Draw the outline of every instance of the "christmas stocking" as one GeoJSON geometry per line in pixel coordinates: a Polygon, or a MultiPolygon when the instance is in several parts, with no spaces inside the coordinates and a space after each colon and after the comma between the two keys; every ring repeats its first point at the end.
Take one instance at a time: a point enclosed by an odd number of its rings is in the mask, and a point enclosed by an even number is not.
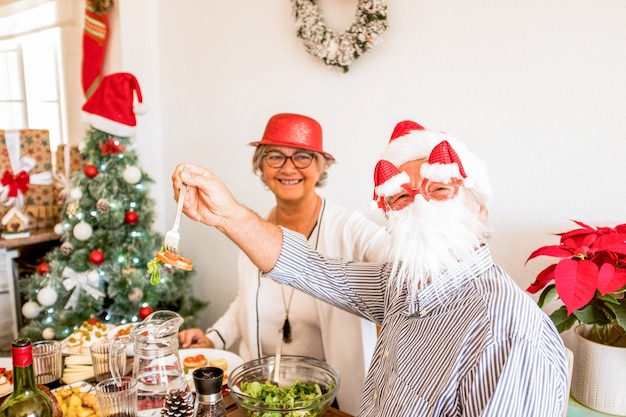
{"type": "Polygon", "coordinates": [[[110,0],[86,0],[85,16],[83,38],[82,82],[83,91],[87,99],[98,86],[102,75],[102,70],[105,56],[106,44],[108,36],[108,10],[110,6],[110,0]]]}

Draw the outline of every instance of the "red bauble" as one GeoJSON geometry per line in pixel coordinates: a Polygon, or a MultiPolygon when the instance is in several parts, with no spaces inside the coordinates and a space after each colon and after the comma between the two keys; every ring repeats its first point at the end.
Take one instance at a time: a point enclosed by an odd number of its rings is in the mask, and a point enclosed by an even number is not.
{"type": "Polygon", "coordinates": [[[87,164],[84,168],[84,172],[85,176],[89,178],[94,178],[97,174],[98,176],[98,168],[95,166],[91,164],[87,164]]]}
{"type": "Polygon", "coordinates": [[[143,320],[151,314],[153,313],[153,309],[150,306],[146,306],[141,308],[138,310],[138,315],[141,320],[143,320]]]}
{"type": "Polygon", "coordinates": [[[101,264],[104,260],[104,253],[100,250],[93,250],[89,255],[89,260],[92,264],[97,265],[101,264]]]}
{"type": "Polygon", "coordinates": [[[125,214],[125,222],[129,225],[133,226],[134,225],[138,223],[139,218],[138,214],[134,211],[130,211],[125,214]]]}
{"type": "Polygon", "coordinates": [[[40,275],[44,275],[50,272],[50,266],[47,262],[43,262],[38,265],[38,272],[40,275]]]}
{"type": "Polygon", "coordinates": [[[91,316],[87,321],[88,323],[92,325],[95,325],[101,322],[100,321],[98,318],[91,316]]]}

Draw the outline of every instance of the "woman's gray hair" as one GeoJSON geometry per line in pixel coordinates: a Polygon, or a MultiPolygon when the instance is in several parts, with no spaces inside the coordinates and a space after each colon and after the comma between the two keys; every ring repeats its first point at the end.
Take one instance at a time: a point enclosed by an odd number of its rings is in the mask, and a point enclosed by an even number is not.
{"type": "MultiPolygon", "coordinates": [[[[322,171],[318,180],[315,185],[317,187],[321,187],[325,185],[328,177],[327,169],[335,163],[335,160],[326,158],[323,154],[305,149],[295,148],[300,151],[310,152],[314,154],[316,163],[320,166],[322,171]]],[[[259,176],[262,182],[265,184],[262,174],[263,155],[269,145],[258,145],[256,148],[252,158],[252,165],[253,173],[259,176]]]]}

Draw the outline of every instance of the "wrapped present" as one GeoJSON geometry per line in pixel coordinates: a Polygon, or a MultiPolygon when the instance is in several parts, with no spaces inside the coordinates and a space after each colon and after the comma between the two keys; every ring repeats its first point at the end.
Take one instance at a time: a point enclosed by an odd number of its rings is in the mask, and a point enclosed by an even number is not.
{"type": "Polygon", "coordinates": [[[62,144],[57,147],[56,156],[56,161],[54,179],[55,192],[57,203],[61,205],[67,201],[70,188],[70,183],[71,179],[76,172],[83,170],[85,163],[81,158],[79,148],[77,144],[67,145],[62,144]]]}
{"type": "MultiPolygon", "coordinates": [[[[0,130],[0,216],[4,215],[12,206],[17,207],[26,213],[29,206],[51,206],[55,204],[49,134],[47,130],[21,129],[23,130],[0,130]]],[[[31,231],[47,227],[48,221],[41,218],[30,225],[31,231]]]]}

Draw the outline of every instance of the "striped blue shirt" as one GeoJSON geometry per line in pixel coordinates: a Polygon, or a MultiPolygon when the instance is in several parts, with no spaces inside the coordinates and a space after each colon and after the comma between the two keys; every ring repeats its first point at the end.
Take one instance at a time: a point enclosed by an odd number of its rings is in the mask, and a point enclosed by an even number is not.
{"type": "MultiPolygon", "coordinates": [[[[563,342],[551,321],[528,295],[520,289],[504,271],[493,263],[488,246],[484,246],[459,265],[458,269],[420,291],[415,300],[409,297],[405,287],[399,288],[390,276],[391,264],[359,263],[326,258],[314,252],[300,234],[283,229],[283,247],[278,262],[268,276],[278,282],[292,286],[334,305],[369,319],[382,326],[365,384],[359,415],[363,417],[437,416],[530,417],[560,417],[568,398],[567,387],[567,364],[563,342]]],[[[350,340],[345,340],[346,349],[350,349],[350,340]]]]}

